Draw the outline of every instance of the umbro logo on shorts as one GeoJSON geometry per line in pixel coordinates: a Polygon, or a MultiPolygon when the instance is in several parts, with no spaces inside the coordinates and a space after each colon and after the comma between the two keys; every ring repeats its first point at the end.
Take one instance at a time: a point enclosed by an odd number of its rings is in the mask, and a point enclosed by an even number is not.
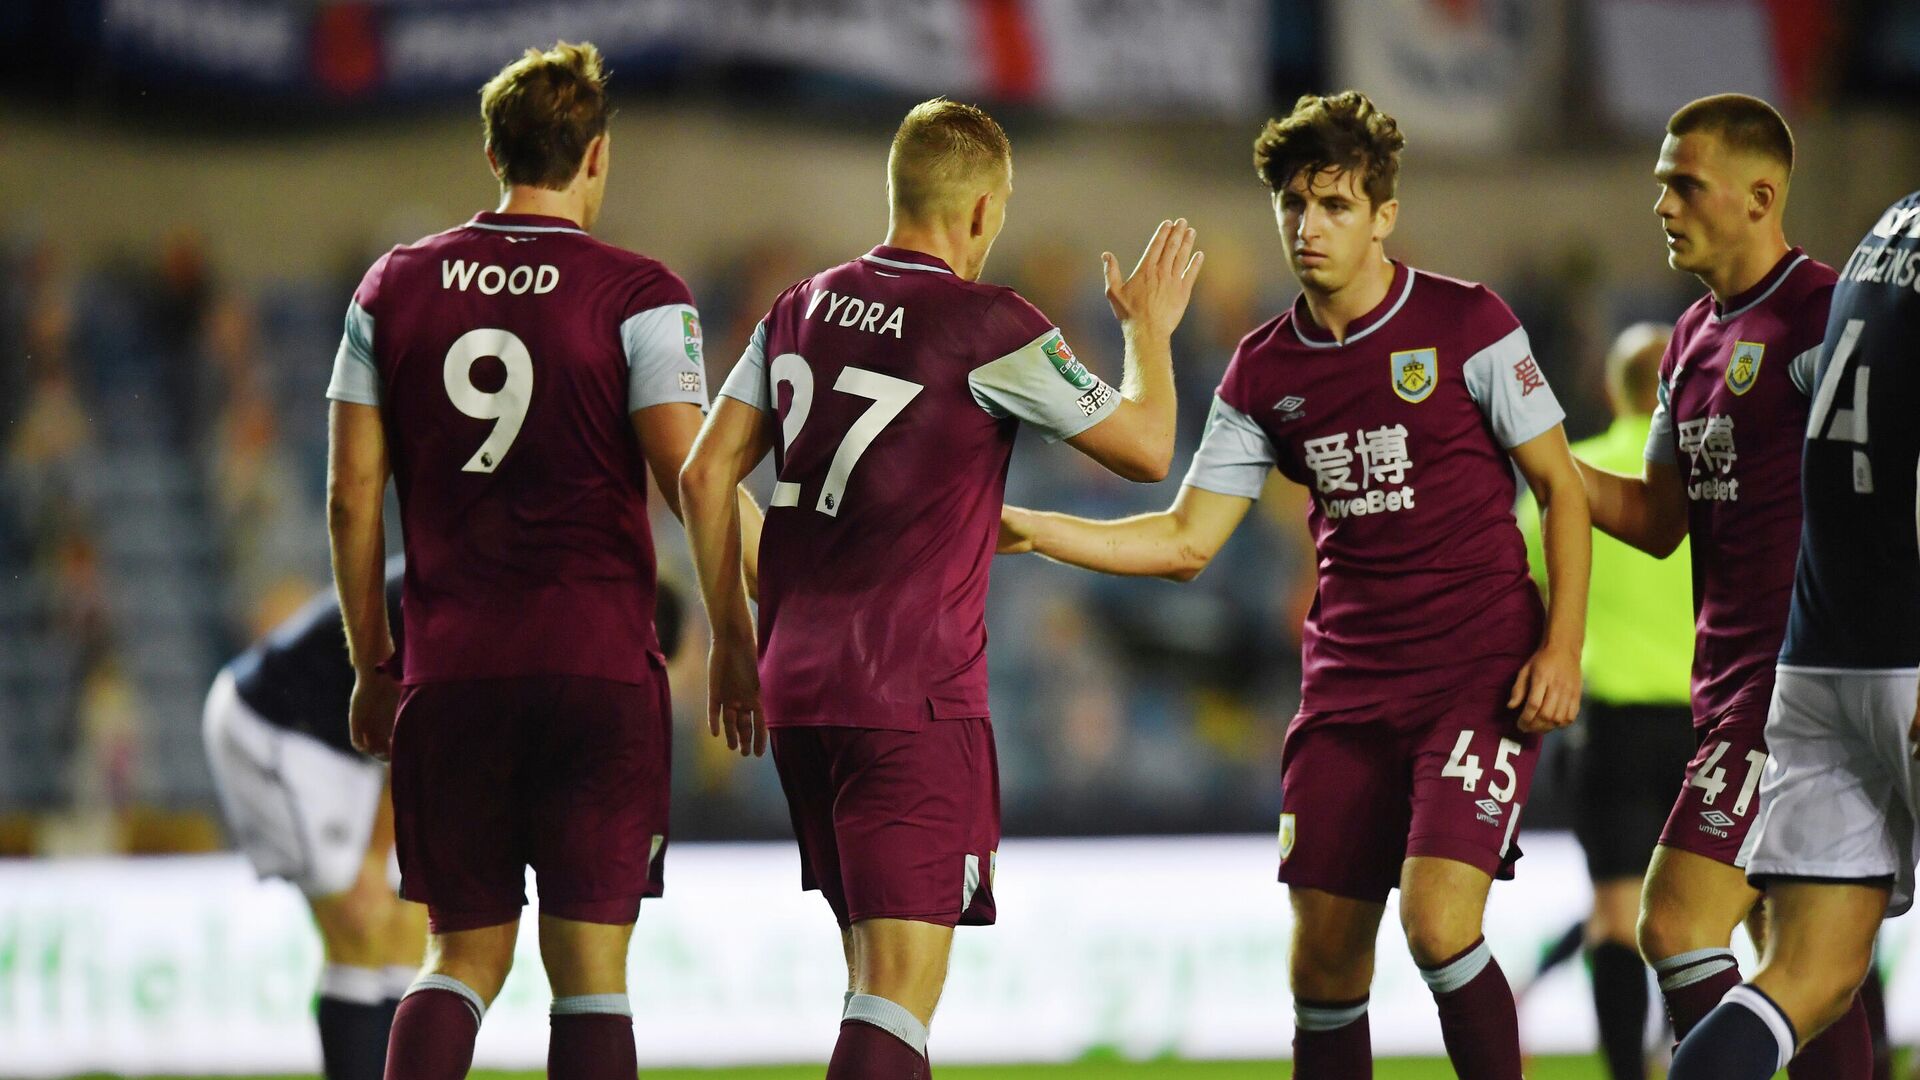
{"type": "Polygon", "coordinates": [[[1705,823],[1699,827],[1701,831],[1725,839],[1730,835],[1726,830],[1735,824],[1735,820],[1719,810],[1710,810],[1701,812],[1701,817],[1705,823]]]}

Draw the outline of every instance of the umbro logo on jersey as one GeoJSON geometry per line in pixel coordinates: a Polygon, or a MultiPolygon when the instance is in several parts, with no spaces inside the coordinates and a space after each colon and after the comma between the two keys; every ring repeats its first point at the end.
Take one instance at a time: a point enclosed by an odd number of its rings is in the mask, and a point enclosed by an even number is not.
{"type": "Polygon", "coordinates": [[[1305,416],[1303,408],[1305,400],[1303,396],[1295,395],[1288,395],[1275,404],[1274,409],[1282,413],[1281,422],[1299,420],[1305,416]]]}

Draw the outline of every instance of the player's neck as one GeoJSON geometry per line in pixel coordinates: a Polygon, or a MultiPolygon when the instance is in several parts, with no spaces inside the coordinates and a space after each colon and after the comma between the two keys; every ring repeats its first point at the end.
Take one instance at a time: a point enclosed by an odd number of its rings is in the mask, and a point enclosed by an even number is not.
{"type": "Polygon", "coordinates": [[[886,246],[919,253],[940,259],[958,276],[966,280],[975,280],[978,276],[979,268],[970,266],[966,246],[949,232],[906,222],[895,221],[890,223],[887,235],[883,242],[886,246]]]}
{"type": "Polygon", "coordinates": [[[1392,262],[1381,253],[1374,257],[1348,282],[1337,290],[1324,291],[1303,285],[1303,296],[1316,323],[1338,342],[1345,342],[1349,325],[1377,308],[1386,297],[1396,272],[1392,262]]]}
{"type": "Polygon", "coordinates": [[[521,185],[512,185],[504,189],[500,203],[497,208],[497,213],[543,216],[563,219],[583,228],[586,208],[585,191],[572,187],[562,190],[521,185]]]}
{"type": "Polygon", "coordinates": [[[1709,272],[1697,275],[1708,288],[1719,306],[1725,308],[1729,302],[1761,282],[1790,250],[1782,231],[1775,230],[1750,244],[1709,272]]]}

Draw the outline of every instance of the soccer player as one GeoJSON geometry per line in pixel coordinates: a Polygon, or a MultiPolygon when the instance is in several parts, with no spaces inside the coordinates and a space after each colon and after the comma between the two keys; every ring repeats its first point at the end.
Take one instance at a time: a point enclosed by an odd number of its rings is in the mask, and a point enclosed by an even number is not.
{"type": "MultiPolygon", "coordinates": [[[[1691,536],[1696,628],[1691,697],[1697,747],[1649,868],[1638,933],[1642,953],[1656,972],[1676,1036],[1682,1039],[1740,978],[1730,946],[1733,930],[1754,912],[1761,895],[1748,884],[1741,855],[1768,752],[1763,729],[1787,613],[1800,528],[1798,433],[1806,426],[1808,382],[1826,322],[1835,274],[1786,242],[1783,220],[1794,154],[1790,130],[1774,108],[1754,97],[1726,94],[1690,102],[1671,117],[1654,173],[1661,190],[1654,209],[1664,227],[1671,267],[1696,275],[1709,290],[1680,317],[1660,368],[1660,396],[1640,476],[1629,476],[1582,463],[1598,528],[1657,557],[1670,554],[1683,536],[1691,536]]],[[[1856,1011],[1849,1024],[1811,1051],[1796,1073],[1811,1078],[1867,1074],[1865,1015],[1856,1011]]]]}
{"type": "MultiPolygon", "coordinates": [[[[419,968],[426,932],[424,908],[400,901],[388,881],[395,839],[385,766],[354,751],[345,723],[353,680],[337,601],[331,591],[317,597],[222,669],[210,690],[203,714],[209,765],[226,821],[242,851],[262,877],[282,877],[301,889],[319,929],[325,958],[316,1010],[326,1080],[377,1080],[382,1075],[393,1012],[419,968]]],[[[389,617],[397,619],[401,578],[397,561],[384,579],[389,617]]]]}
{"type": "MultiPolygon", "coordinates": [[[[1576,794],[1574,830],[1585,854],[1594,893],[1592,913],[1585,925],[1585,948],[1603,1053],[1613,1080],[1641,1080],[1646,1074],[1647,970],[1636,948],[1636,927],[1644,875],[1694,748],[1688,704],[1688,661],[1693,636],[1687,564],[1678,560],[1659,560],[1603,535],[1594,539],[1589,612],[1581,666],[1587,695],[1583,724],[1569,730],[1576,794]]],[[[1605,432],[1572,445],[1573,454],[1606,469],[1639,468],[1657,404],[1658,373],[1671,328],[1644,323],[1628,327],[1616,339],[1605,362],[1606,396],[1614,418],[1605,432]]],[[[1544,580],[1545,566],[1535,527],[1529,527],[1529,553],[1537,580],[1544,580]]]]}
{"type": "Polygon", "coordinates": [[[1006,474],[1018,424],[1025,422],[1131,480],[1159,480],[1171,462],[1175,418],[1170,343],[1202,261],[1185,221],[1162,222],[1130,277],[1104,253],[1107,296],[1125,335],[1124,380],[1118,393],[1086,368],[1049,319],[1011,290],[978,281],[1005,219],[1012,186],[1011,150],[1001,127],[978,108],[937,98],[912,108],[895,134],[888,163],[889,232],[883,245],[794,285],[775,301],[726,383],[681,477],[688,530],[713,631],[709,716],[741,750],[760,750],[768,733],[800,846],[803,888],[820,890],[842,929],[850,980],[829,1080],[900,1080],[927,1076],[926,1043],[956,924],[992,924],[999,817],[997,767],[988,710],[984,609],[1006,474]],[[759,645],[740,590],[732,489],[772,448],[778,468],[759,552],[759,645]]]}
{"type": "Polygon", "coordinates": [[[677,514],[676,478],[705,408],[698,318],[685,284],[659,262],[591,239],[610,167],[606,84],[596,48],[562,43],[511,62],[481,90],[487,156],[503,192],[499,210],[385,255],[364,276],[351,305],[330,388],[329,520],[335,574],[356,679],[350,710],[355,746],[390,759],[402,896],[428,905],[430,936],[424,973],[396,1010],[386,1076],[431,1079],[465,1075],[481,1018],[509,971],[529,864],[539,876],[541,956],[554,994],[548,1073],[559,1078],[633,1077],[635,1049],[625,982],[627,945],[643,895],[659,895],[667,829],[669,714],[665,674],[652,623],[656,572],[645,502],[649,468],[677,514]],[[406,651],[395,657],[381,594],[382,494],[390,466],[398,491],[407,560],[403,594],[406,651]]]}
{"type": "MultiPolygon", "coordinates": [[[[1789,616],[1766,732],[1772,754],[1760,792],[1761,807],[1747,844],[1749,878],[1765,890],[1770,917],[1761,968],[1750,982],[1732,990],[1682,1044],[1670,1072],[1674,1080],[1734,1080],[1769,1077],[1806,1041],[1850,1013],[1882,919],[1911,908],[1920,842],[1920,721],[1915,713],[1920,663],[1920,551],[1916,545],[1916,469],[1920,464],[1920,354],[1920,190],[1890,206],[1841,270],[1818,363],[1802,458],[1803,522],[1789,616]]],[[[1866,1070],[1825,1075],[1866,1076],[1866,1070]]]]}
{"type": "Polygon", "coordinates": [[[1221,383],[1201,446],[1171,509],[1110,522],[1008,508],[1002,546],[1105,572],[1189,580],[1204,568],[1243,518],[1273,469],[1312,490],[1308,518],[1319,558],[1319,586],[1304,629],[1302,705],[1285,741],[1279,866],[1296,916],[1290,974],[1296,1009],[1295,1076],[1334,1079],[1371,1075],[1367,1008],[1377,929],[1390,891],[1398,886],[1405,937],[1437,1001],[1447,1051],[1459,1075],[1488,1080],[1518,1080],[1521,1064],[1513,993],[1481,934],[1487,891],[1520,854],[1512,841],[1535,767],[1540,732],[1570,723],[1577,712],[1590,539],[1585,497],[1561,427],[1562,414],[1514,314],[1487,288],[1416,270],[1385,255],[1399,210],[1395,189],[1403,134],[1360,92],[1301,97],[1289,117],[1268,123],[1254,144],[1255,169],[1269,192],[1301,299],[1242,340],[1221,383]],[[1552,610],[1544,615],[1514,515],[1516,465],[1543,507],[1552,610]]]}

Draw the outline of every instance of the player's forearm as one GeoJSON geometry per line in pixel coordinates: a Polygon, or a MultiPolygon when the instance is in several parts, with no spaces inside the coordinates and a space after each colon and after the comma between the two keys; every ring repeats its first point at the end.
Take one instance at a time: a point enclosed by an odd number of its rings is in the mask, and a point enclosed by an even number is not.
{"type": "Polygon", "coordinates": [[[1583,644],[1591,566],[1591,521],[1587,494],[1580,479],[1569,475],[1564,481],[1548,485],[1541,494],[1542,534],[1548,573],[1548,619],[1545,643],[1569,649],[1577,657],[1583,644]]]}
{"type": "Polygon", "coordinates": [[[379,492],[342,492],[336,486],[329,496],[329,531],[333,578],[342,613],[350,659],[356,671],[366,671],[390,657],[394,651],[384,594],[384,521],[379,492]]]}
{"type": "Polygon", "coordinates": [[[1619,540],[1654,556],[1663,558],[1674,550],[1684,533],[1684,519],[1676,526],[1659,512],[1651,487],[1644,479],[1600,469],[1576,458],[1576,465],[1585,487],[1592,526],[1619,540]]]}
{"type": "Polygon", "coordinates": [[[1156,480],[1164,477],[1170,467],[1174,448],[1177,413],[1176,393],[1172,370],[1170,334],[1132,322],[1123,324],[1124,349],[1123,375],[1120,391],[1123,402],[1136,413],[1133,434],[1139,446],[1146,473],[1156,480]]]}
{"type": "Polygon", "coordinates": [[[1177,519],[1167,511],[1108,521],[1092,520],[1059,513],[1033,511],[1026,525],[1036,553],[1058,562],[1114,575],[1160,577],[1175,580],[1192,580],[1209,560],[1184,540],[1177,519]]]}
{"type": "Polygon", "coordinates": [[[690,460],[680,479],[680,501],[694,566],[700,583],[703,603],[716,638],[752,638],[752,629],[743,574],[740,511],[740,498],[733,478],[690,460]]]}

